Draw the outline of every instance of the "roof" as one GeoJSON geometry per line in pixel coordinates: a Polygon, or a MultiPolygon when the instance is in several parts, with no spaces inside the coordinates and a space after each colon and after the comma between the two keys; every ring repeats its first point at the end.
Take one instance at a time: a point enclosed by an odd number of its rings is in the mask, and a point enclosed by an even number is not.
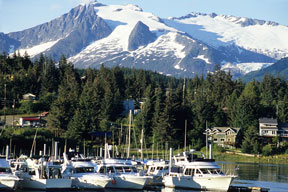
{"type": "Polygon", "coordinates": [[[277,124],[278,123],[277,119],[271,118],[259,118],[259,123],[268,123],[277,124]]]}
{"type": "Polygon", "coordinates": [[[44,117],[48,115],[50,113],[48,112],[43,112],[39,115],[42,117],[44,117]]]}
{"type": "Polygon", "coordinates": [[[25,121],[39,121],[42,119],[39,117],[23,117],[21,118],[25,121]]]}
{"type": "Polygon", "coordinates": [[[22,96],[31,97],[37,97],[33,94],[31,93],[27,93],[22,96]]]}
{"type": "Polygon", "coordinates": [[[226,127],[214,127],[212,130],[214,133],[215,131],[219,133],[224,133],[228,131],[228,130],[232,130],[234,133],[238,133],[240,129],[240,128],[226,127]]]}

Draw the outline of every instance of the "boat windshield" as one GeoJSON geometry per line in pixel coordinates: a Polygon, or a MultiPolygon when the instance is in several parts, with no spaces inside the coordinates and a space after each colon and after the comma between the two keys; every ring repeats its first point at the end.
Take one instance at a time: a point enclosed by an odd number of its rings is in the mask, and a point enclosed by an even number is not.
{"type": "MultiPolygon", "coordinates": [[[[220,169],[214,168],[204,168],[200,169],[201,173],[204,174],[223,174],[223,173],[220,169]]],[[[200,174],[199,170],[196,170],[196,173],[199,174],[200,174]]]]}
{"type": "Polygon", "coordinates": [[[94,173],[95,171],[94,167],[78,167],[74,170],[76,170],[76,173],[94,173]]]}
{"type": "Polygon", "coordinates": [[[137,169],[134,167],[128,166],[130,167],[123,167],[125,172],[126,173],[130,172],[134,172],[137,173],[137,169]]]}

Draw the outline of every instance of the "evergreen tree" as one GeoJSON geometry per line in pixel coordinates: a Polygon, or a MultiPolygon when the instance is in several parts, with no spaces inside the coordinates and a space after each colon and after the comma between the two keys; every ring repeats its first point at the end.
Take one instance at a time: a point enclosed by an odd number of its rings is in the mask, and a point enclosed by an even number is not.
{"type": "Polygon", "coordinates": [[[79,95],[79,79],[77,79],[77,76],[74,69],[72,65],[67,64],[64,74],[62,78],[62,81],[58,89],[58,97],[56,101],[52,104],[51,109],[48,120],[48,126],[55,129],[57,132],[57,134],[59,134],[65,130],[67,130],[67,127],[70,121],[73,117],[77,107],[79,95]]]}
{"type": "Polygon", "coordinates": [[[68,126],[68,130],[66,134],[67,138],[73,139],[77,141],[81,140],[82,138],[89,139],[90,135],[91,132],[94,131],[99,130],[99,121],[101,110],[101,96],[102,92],[101,88],[99,91],[99,86],[98,79],[95,79],[94,83],[90,81],[87,81],[84,88],[79,100],[79,104],[76,110],[75,114],[73,118],[69,123],[68,126]]]}
{"type": "Polygon", "coordinates": [[[256,154],[260,152],[260,149],[261,147],[258,140],[258,131],[256,127],[254,126],[249,126],[249,127],[245,133],[244,134],[244,139],[241,147],[242,151],[242,152],[247,153],[252,153],[256,154]]]}

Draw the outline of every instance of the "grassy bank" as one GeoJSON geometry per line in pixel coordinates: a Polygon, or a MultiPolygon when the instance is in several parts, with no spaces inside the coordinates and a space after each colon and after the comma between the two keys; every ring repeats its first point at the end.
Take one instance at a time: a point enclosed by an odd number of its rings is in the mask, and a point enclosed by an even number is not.
{"type": "Polygon", "coordinates": [[[273,164],[288,164],[288,155],[285,154],[281,155],[268,156],[256,155],[245,154],[235,151],[233,152],[214,152],[214,154],[213,154],[216,161],[226,161],[233,162],[254,163],[273,164]]]}

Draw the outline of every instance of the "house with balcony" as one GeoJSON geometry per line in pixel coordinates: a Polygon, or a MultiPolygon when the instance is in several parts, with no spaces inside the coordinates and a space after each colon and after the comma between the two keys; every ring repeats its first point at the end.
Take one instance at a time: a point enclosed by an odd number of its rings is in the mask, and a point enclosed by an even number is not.
{"type": "Polygon", "coordinates": [[[234,148],[238,142],[240,133],[240,128],[228,127],[216,127],[208,129],[209,140],[215,144],[217,144],[223,147],[230,148],[234,148]]]}
{"type": "Polygon", "coordinates": [[[279,137],[280,141],[288,141],[288,123],[282,123],[277,121],[279,120],[272,118],[260,118],[259,121],[259,135],[262,139],[264,143],[271,143],[273,138],[275,137],[279,137]]]}

